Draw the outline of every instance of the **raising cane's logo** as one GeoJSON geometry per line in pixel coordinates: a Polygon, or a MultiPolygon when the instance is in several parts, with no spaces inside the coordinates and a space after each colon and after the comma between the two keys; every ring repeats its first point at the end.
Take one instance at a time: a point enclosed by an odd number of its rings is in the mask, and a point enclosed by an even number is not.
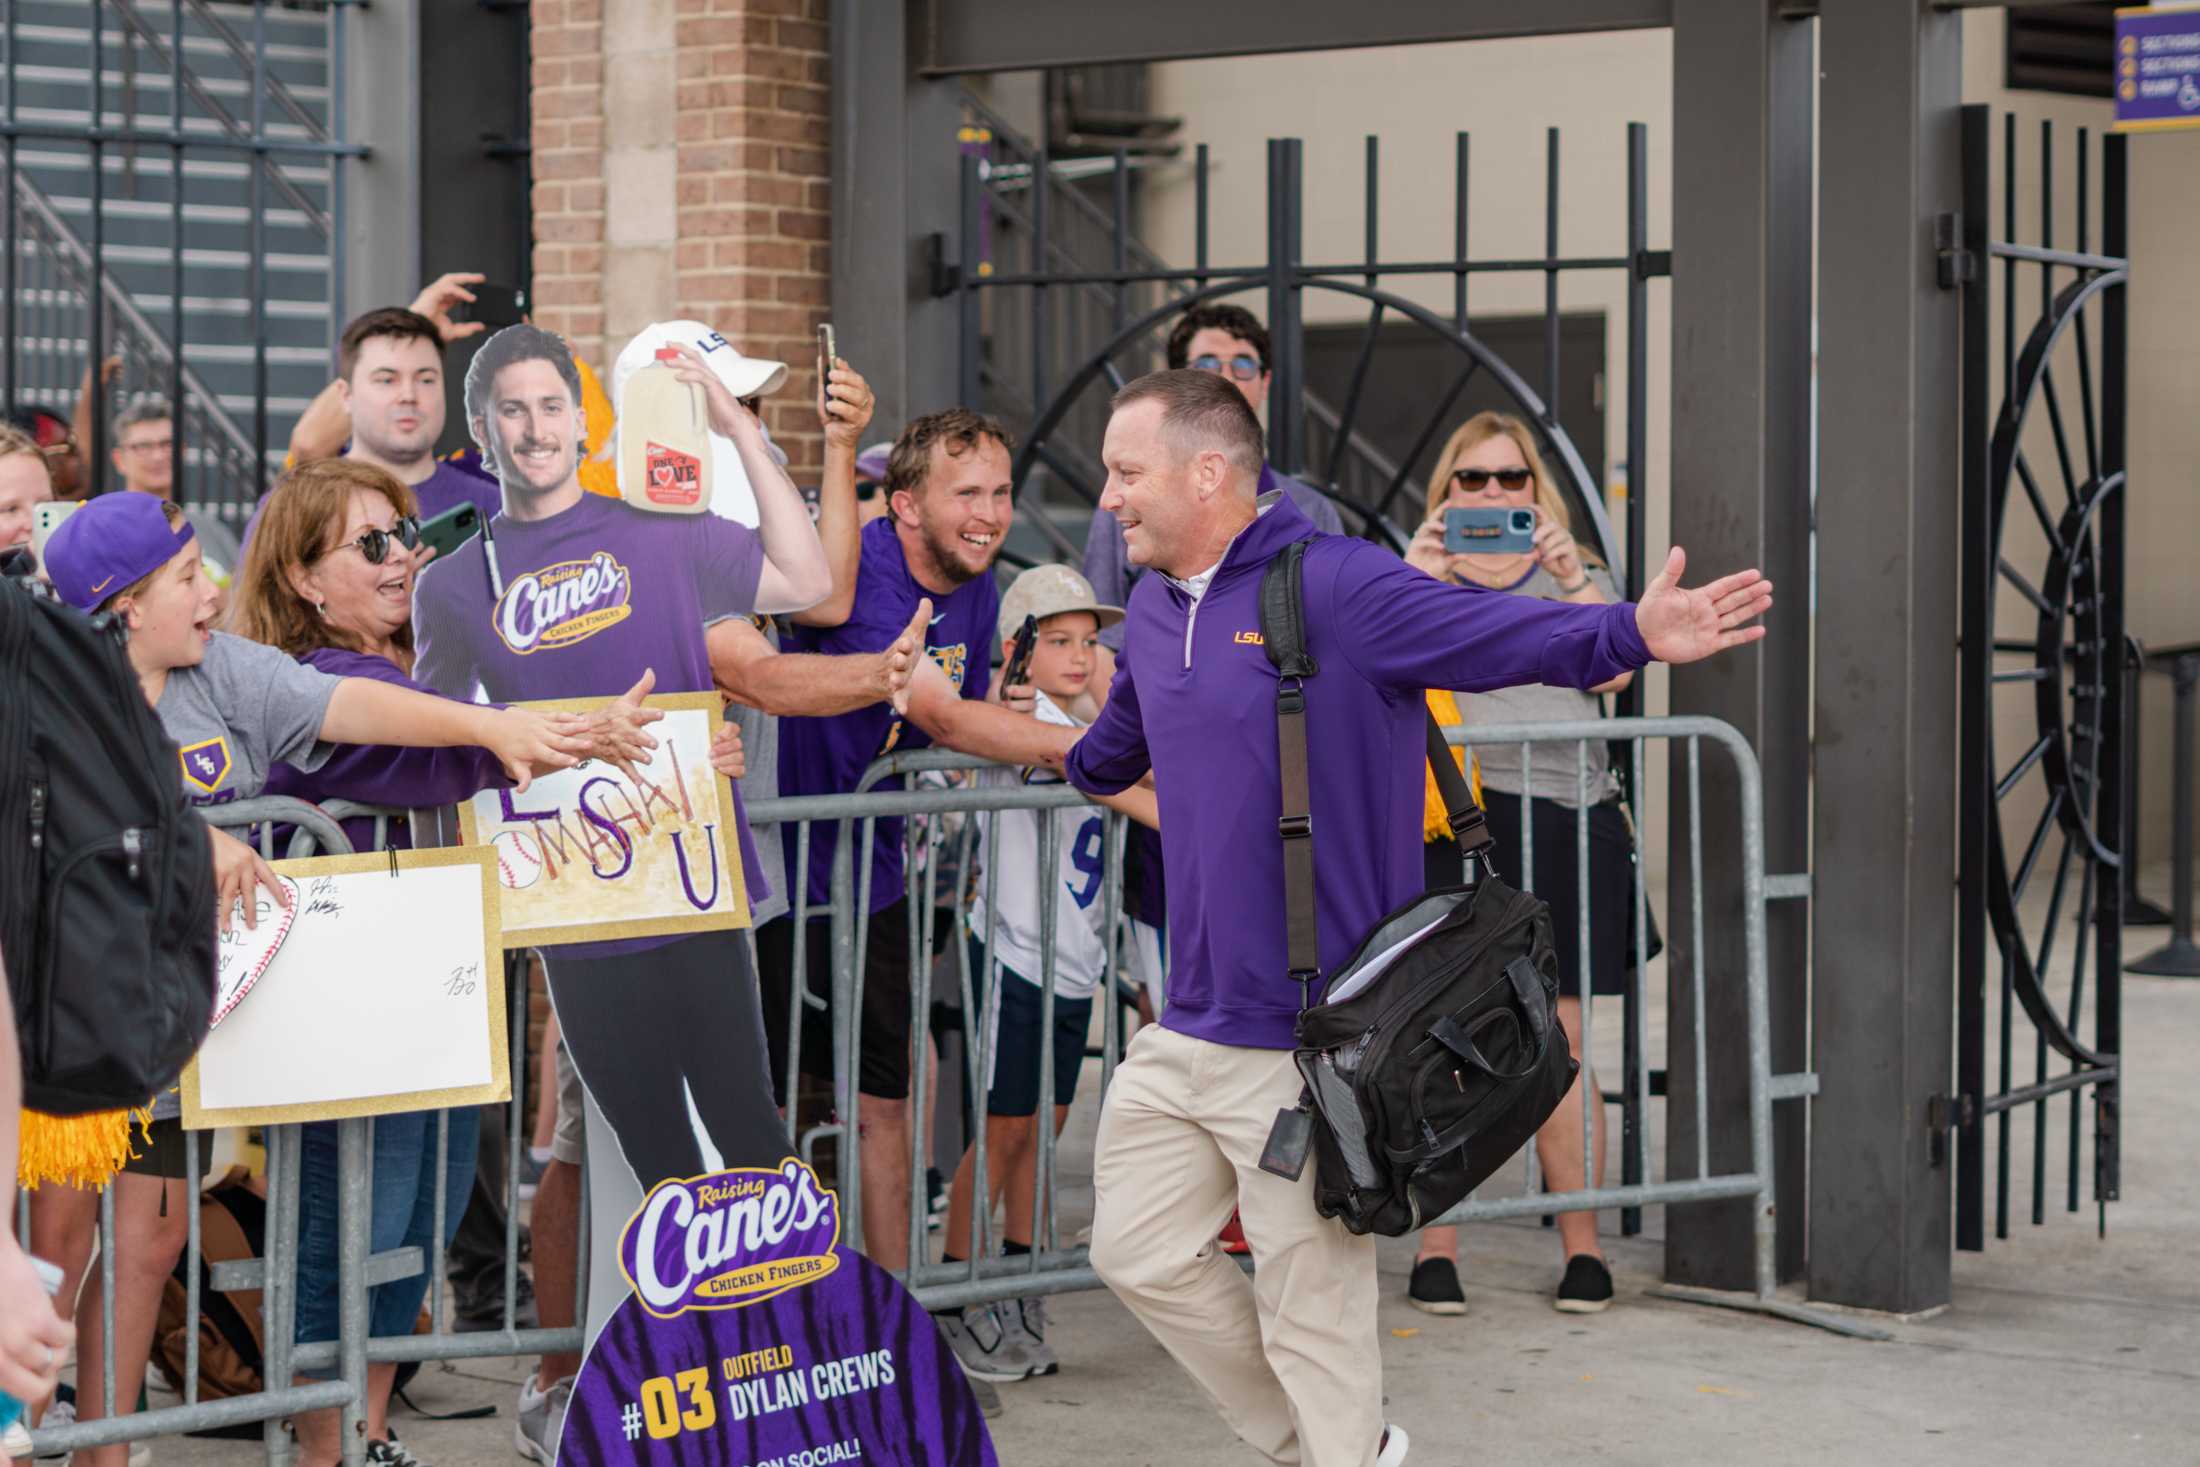
{"type": "Polygon", "coordinates": [[[497,634],[512,651],[520,655],[572,645],[625,619],[631,612],[632,582],[627,569],[607,552],[599,551],[587,561],[564,561],[522,575],[509,582],[493,613],[497,634]]]}
{"type": "Polygon", "coordinates": [[[838,1267],[839,1217],[837,1195],[820,1184],[810,1166],[790,1157],[778,1169],[744,1168],[658,1183],[623,1231],[619,1253],[621,1265],[641,1304],[654,1317],[669,1318],[688,1310],[741,1308],[824,1278],[838,1267]]]}

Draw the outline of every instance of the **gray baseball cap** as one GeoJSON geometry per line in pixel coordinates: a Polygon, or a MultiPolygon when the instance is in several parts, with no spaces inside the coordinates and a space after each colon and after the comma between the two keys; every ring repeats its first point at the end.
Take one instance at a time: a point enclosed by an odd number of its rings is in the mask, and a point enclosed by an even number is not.
{"type": "Polygon", "coordinates": [[[1102,629],[1124,620],[1124,609],[1099,603],[1091,585],[1078,571],[1066,565],[1050,564],[1029,568],[1017,576],[1003,596],[997,622],[997,639],[1005,642],[1016,634],[1027,615],[1043,621],[1052,616],[1073,611],[1094,612],[1102,629]]]}

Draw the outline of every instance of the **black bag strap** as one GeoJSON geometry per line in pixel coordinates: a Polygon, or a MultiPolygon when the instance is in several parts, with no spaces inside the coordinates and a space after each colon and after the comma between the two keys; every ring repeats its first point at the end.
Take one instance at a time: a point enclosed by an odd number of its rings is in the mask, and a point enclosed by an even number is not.
{"type": "MultiPolygon", "coordinates": [[[[1278,827],[1283,843],[1289,977],[1301,986],[1302,1009],[1307,1006],[1312,984],[1320,979],[1309,755],[1306,731],[1304,683],[1319,671],[1307,648],[1302,581],[1307,540],[1289,543],[1267,566],[1259,593],[1264,651],[1279,675],[1277,718],[1281,797],[1278,827]]],[[[1493,840],[1485,820],[1433,716],[1425,714],[1428,762],[1446,809],[1448,822],[1465,858],[1482,862],[1484,872],[1493,876],[1493,840]]]]}
{"type": "Polygon", "coordinates": [[[1320,978],[1308,745],[1305,724],[1304,680],[1319,671],[1306,646],[1302,578],[1306,540],[1289,543],[1269,564],[1261,584],[1260,603],[1264,651],[1279,673],[1276,713],[1280,762],[1281,812],[1277,826],[1283,845],[1289,977],[1300,985],[1302,1010],[1309,1006],[1311,985],[1320,978]]]}

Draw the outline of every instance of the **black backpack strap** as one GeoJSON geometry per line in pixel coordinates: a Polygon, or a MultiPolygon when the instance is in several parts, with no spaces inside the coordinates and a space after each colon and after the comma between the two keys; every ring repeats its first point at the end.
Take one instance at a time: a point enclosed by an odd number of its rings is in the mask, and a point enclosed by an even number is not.
{"type": "Polygon", "coordinates": [[[1464,858],[1482,863],[1485,874],[1495,876],[1492,858],[1494,839],[1488,828],[1485,814],[1475,799],[1433,714],[1426,717],[1427,759],[1445,809],[1449,826],[1464,858]]]}
{"type": "Polygon", "coordinates": [[[1283,847],[1289,977],[1300,985],[1302,1010],[1309,1005],[1311,985],[1320,979],[1309,760],[1305,720],[1304,681],[1319,670],[1307,651],[1301,572],[1307,541],[1288,544],[1265,570],[1259,595],[1265,654],[1279,672],[1276,714],[1280,763],[1281,813],[1278,824],[1283,847]]]}

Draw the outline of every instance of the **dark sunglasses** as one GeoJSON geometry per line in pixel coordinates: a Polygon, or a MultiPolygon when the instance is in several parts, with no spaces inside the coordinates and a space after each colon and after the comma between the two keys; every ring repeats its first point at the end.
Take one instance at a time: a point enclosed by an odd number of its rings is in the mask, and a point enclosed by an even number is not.
{"type": "Polygon", "coordinates": [[[1502,489],[1516,492],[1528,487],[1532,480],[1532,473],[1525,467],[1494,470],[1479,468],[1463,468],[1456,470],[1452,476],[1453,482],[1462,489],[1471,492],[1483,489],[1494,479],[1502,489]]]}
{"type": "Polygon", "coordinates": [[[420,541],[420,524],[414,517],[402,517],[397,520],[393,529],[388,531],[370,527],[354,540],[336,548],[356,547],[370,565],[380,565],[387,559],[393,539],[409,551],[418,548],[420,541]]]}
{"type": "Polygon", "coordinates": [[[1262,371],[1257,357],[1242,354],[1231,357],[1227,362],[1216,356],[1209,354],[1193,358],[1188,365],[1195,370],[1226,375],[1240,382],[1250,382],[1256,380],[1262,371]]]}

